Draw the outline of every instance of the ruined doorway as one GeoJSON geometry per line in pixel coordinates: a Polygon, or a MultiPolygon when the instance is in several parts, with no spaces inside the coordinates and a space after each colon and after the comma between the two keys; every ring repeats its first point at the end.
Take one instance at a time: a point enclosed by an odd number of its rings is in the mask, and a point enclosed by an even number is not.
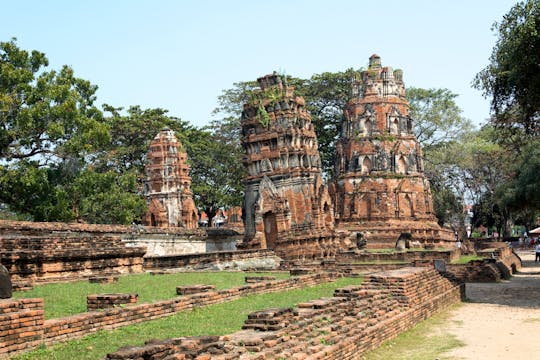
{"type": "Polygon", "coordinates": [[[405,217],[413,217],[414,215],[413,205],[412,200],[409,194],[400,194],[399,206],[400,208],[400,216],[405,217]]]}
{"type": "Polygon", "coordinates": [[[154,214],[152,212],[151,217],[151,225],[152,227],[156,227],[157,226],[157,222],[154,214]]]}
{"type": "Polygon", "coordinates": [[[278,232],[277,226],[276,215],[272,212],[268,212],[263,215],[264,231],[266,243],[266,249],[274,249],[276,245],[278,232]]]}
{"type": "Polygon", "coordinates": [[[371,215],[371,203],[370,199],[368,195],[364,194],[359,201],[358,214],[361,219],[370,219],[371,215]]]}

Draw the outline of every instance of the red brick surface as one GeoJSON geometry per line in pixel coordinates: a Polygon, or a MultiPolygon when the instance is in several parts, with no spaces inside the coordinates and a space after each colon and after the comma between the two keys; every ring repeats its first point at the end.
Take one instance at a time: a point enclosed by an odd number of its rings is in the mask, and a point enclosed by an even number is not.
{"type": "Polygon", "coordinates": [[[247,359],[360,359],[365,352],[378,346],[383,342],[394,337],[438,311],[460,300],[462,288],[436,273],[435,269],[423,268],[407,268],[375,274],[366,279],[362,286],[351,286],[336,290],[334,298],[323,298],[299,304],[296,309],[270,309],[250,314],[242,331],[221,337],[178,338],[149,344],[143,347],[127,348],[108,355],[107,359],[133,359],[137,358],[166,359],[180,358],[191,359],[207,358],[216,360],[247,359]]]}
{"type": "Polygon", "coordinates": [[[151,142],[147,156],[146,172],[148,177],[145,187],[145,195],[148,205],[148,211],[143,220],[146,225],[160,227],[180,227],[191,229],[198,227],[198,212],[193,199],[193,193],[190,188],[191,184],[191,179],[189,175],[189,167],[187,163],[187,154],[171,129],[164,129],[159,132],[151,142]]]}
{"type": "Polygon", "coordinates": [[[353,86],[353,97],[345,107],[341,134],[336,147],[336,180],[332,189],[336,211],[336,220],[339,229],[362,233],[367,242],[367,246],[372,248],[393,246],[401,233],[411,233],[414,239],[425,244],[443,244],[453,242],[453,233],[438,226],[434,214],[429,183],[424,174],[422,149],[413,131],[413,120],[409,116],[409,105],[406,99],[402,71],[382,66],[379,55],[371,55],[368,70],[362,72],[361,77],[353,86]]]}
{"type": "Polygon", "coordinates": [[[286,83],[284,78],[276,74],[272,74],[257,79],[260,89],[255,91],[252,101],[244,106],[242,117],[242,143],[245,150],[244,164],[248,174],[245,179],[245,246],[249,248],[272,249],[282,258],[302,258],[331,257],[341,250],[346,250],[352,246],[346,237],[333,231],[334,227],[333,204],[326,185],[322,181],[321,163],[315,131],[303,98],[294,95],[294,88],[286,83]]]}

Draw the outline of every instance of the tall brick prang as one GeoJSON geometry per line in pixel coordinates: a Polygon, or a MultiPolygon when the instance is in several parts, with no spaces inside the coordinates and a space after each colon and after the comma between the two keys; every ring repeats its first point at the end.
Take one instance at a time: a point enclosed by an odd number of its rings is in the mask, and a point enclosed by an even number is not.
{"type": "Polygon", "coordinates": [[[164,129],[159,132],[151,142],[149,151],[147,156],[145,194],[148,206],[148,211],[143,220],[146,225],[160,227],[182,227],[190,229],[196,228],[198,224],[198,212],[193,199],[193,194],[190,188],[191,180],[187,163],[187,155],[181,144],[177,139],[172,130],[164,129]]]}
{"type": "Polygon", "coordinates": [[[274,74],[258,78],[260,89],[254,92],[251,101],[244,106],[242,117],[242,143],[246,153],[244,161],[248,174],[245,180],[245,243],[247,247],[269,249],[275,250],[278,255],[289,258],[300,257],[326,257],[346,249],[348,245],[336,237],[334,230],[333,206],[327,188],[322,179],[321,164],[315,132],[303,98],[294,95],[294,88],[290,86],[278,75],[274,74]]]}
{"type": "Polygon", "coordinates": [[[424,174],[423,156],[421,147],[413,131],[413,120],[409,115],[409,105],[406,99],[402,71],[382,66],[379,55],[372,55],[369,60],[369,66],[354,83],[352,90],[352,98],[345,107],[341,133],[336,147],[337,151],[335,166],[336,181],[333,193],[336,209],[336,221],[338,228],[361,234],[367,241],[368,247],[384,247],[393,246],[401,233],[412,233],[413,239],[425,243],[436,243],[442,245],[453,240],[452,232],[442,228],[438,225],[434,214],[429,183],[424,174]]]}

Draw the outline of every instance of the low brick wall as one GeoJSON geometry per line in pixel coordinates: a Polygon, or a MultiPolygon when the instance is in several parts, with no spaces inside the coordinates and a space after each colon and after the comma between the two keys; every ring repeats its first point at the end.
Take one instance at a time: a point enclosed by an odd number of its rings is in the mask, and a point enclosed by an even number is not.
{"type": "Polygon", "coordinates": [[[477,254],[486,258],[485,260],[478,260],[472,261],[467,264],[457,265],[448,264],[446,268],[448,272],[457,279],[462,282],[496,282],[502,279],[508,279],[513,274],[522,268],[521,258],[516,254],[505,243],[490,243],[491,245],[498,244],[498,248],[487,248],[477,251],[477,254]]]}
{"type": "Polygon", "coordinates": [[[155,302],[108,309],[84,313],[57,319],[44,320],[43,307],[43,299],[1,300],[0,305],[0,324],[0,328],[8,333],[21,333],[26,334],[30,331],[36,334],[37,338],[29,337],[27,342],[23,341],[26,336],[21,336],[22,342],[8,343],[0,336],[0,348],[5,353],[17,352],[33,348],[43,343],[48,345],[63,341],[79,338],[104,329],[108,330],[173,315],[180,311],[188,310],[192,308],[230,301],[251,294],[260,294],[311,286],[335,280],[340,275],[328,273],[321,273],[281,280],[255,283],[233,288],[216,291],[209,291],[182,296],[172,299],[155,302]],[[29,331],[27,322],[12,322],[7,318],[3,318],[1,306],[4,306],[14,319],[23,318],[29,313],[38,326],[29,331]]]}
{"type": "Polygon", "coordinates": [[[0,358],[11,352],[21,351],[39,346],[41,344],[44,333],[44,322],[43,299],[22,299],[18,300],[8,299],[0,299],[0,358]]]}
{"type": "Polygon", "coordinates": [[[108,355],[107,359],[125,360],[130,359],[212,359],[216,360],[249,359],[360,359],[365,352],[381,345],[384,341],[389,340],[440,310],[461,300],[462,286],[453,283],[431,268],[404,268],[370,275],[361,286],[351,286],[336,290],[334,297],[321,299],[299,304],[297,309],[271,309],[251,314],[246,322],[242,331],[224,336],[186,337],[151,343],[143,347],[128,347],[108,355]]]}
{"type": "Polygon", "coordinates": [[[62,234],[40,236],[36,235],[11,235],[1,234],[0,239],[0,261],[8,270],[15,287],[20,283],[38,283],[79,280],[100,275],[115,273],[138,273],[143,271],[143,257],[146,249],[137,247],[127,247],[117,236],[97,236],[66,233],[62,234]]]}
{"type": "Polygon", "coordinates": [[[454,265],[450,264],[446,265],[447,272],[453,275],[457,279],[463,282],[497,282],[501,280],[501,274],[494,260],[482,260],[478,261],[475,261],[465,264],[454,265]]]}
{"type": "Polygon", "coordinates": [[[114,294],[92,294],[87,296],[87,307],[88,311],[92,311],[102,309],[106,309],[131,304],[135,304],[138,299],[138,294],[128,294],[116,293],[114,294]]]}
{"type": "Polygon", "coordinates": [[[184,270],[227,270],[276,269],[280,266],[281,259],[277,257],[272,250],[242,250],[240,251],[234,251],[206,253],[149,257],[144,257],[144,268],[148,270],[159,269],[167,269],[176,268],[184,270]]]}
{"type": "Polygon", "coordinates": [[[339,262],[345,262],[349,263],[354,262],[366,262],[389,261],[399,261],[412,263],[417,260],[429,260],[442,259],[449,263],[459,259],[461,252],[457,249],[450,249],[448,250],[434,250],[412,251],[408,251],[388,253],[375,253],[369,252],[361,253],[353,252],[341,253],[336,256],[336,260],[339,262]]]}
{"type": "Polygon", "coordinates": [[[80,234],[107,235],[134,234],[161,234],[165,233],[169,234],[182,235],[184,234],[195,235],[202,237],[206,237],[206,231],[203,229],[167,228],[148,227],[139,225],[135,226],[100,224],[73,223],[51,222],[38,222],[22,221],[0,220],[0,232],[4,234],[33,235],[55,234],[68,232],[80,234]]]}

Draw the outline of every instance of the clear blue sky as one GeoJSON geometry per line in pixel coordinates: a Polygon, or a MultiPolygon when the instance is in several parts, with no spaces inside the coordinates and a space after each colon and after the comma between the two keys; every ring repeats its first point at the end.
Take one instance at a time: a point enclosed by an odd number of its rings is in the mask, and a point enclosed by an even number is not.
{"type": "Polygon", "coordinates": [[[477,123],[485,122],[489,115],[489,101],[470,86],[475,74],[487,65],[497,35],[490,28],[517,2],[508,0],[398,1],[337,0],[331,1],[305,0],[238,1],[216,0],[47,0],[0,0],[0,42],[16,37],[21,48],[40,50],[48,56],[51,69],[58,69],[64,64],[72,66],[77,76],[86,79],[99,86],[98,102],[118,106],[140,105],[144,108],[157,107],[168,109],[170,113],[201,127],[208,123],[221,91],[232,86],[234,82],[251,80],[276,70],[298,77],[309,77],[314,73],[339,71],[366,66],[370,55],[377,52],[385,65],[403,69],[406,86],[429,88],[447,88],[459,95],[457,102],[466,117],[477,123]]]}

